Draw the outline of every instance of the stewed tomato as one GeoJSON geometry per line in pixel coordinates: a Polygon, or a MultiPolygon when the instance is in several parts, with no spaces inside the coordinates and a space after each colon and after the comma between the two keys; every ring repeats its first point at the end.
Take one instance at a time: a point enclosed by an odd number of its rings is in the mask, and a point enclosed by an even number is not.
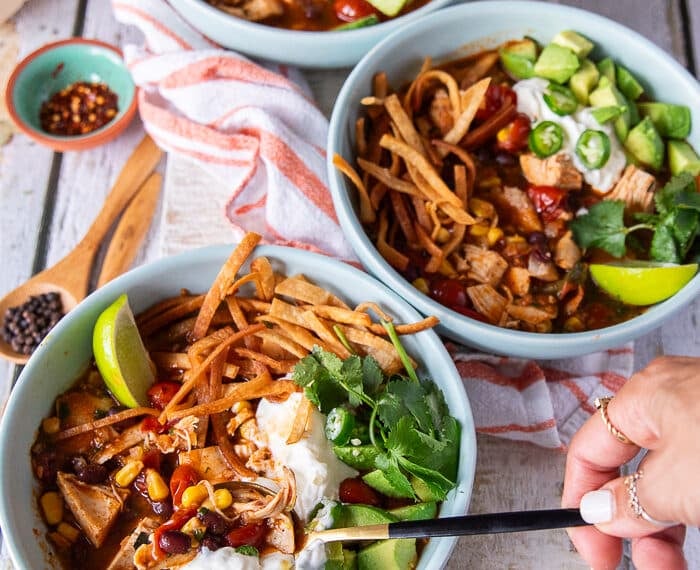
{"type": "Polygon", "coordinates": [[[487,89],[482,106],[477,111],[476,118],[483,121],[489,118],[497,112],[502,107],[508,103],[517,104],[517,96],[514,90],[508,86],[503,84],[497,84],[491,83],[487,89]]]}
{"type": "Polygon", "coordinates": [[[467,297],[465,287],[457,279],[443,278],[433,279],[430,285],[430,296],[443,305],[450,307],[463,307],[467,305],[467,297]]]}
{"type": "Polygon", "coordinates": [[[525,149],[528,145],[528,138],[530,131],[531,122],[528,116],[520,113],[516,117],[512,122],[498,132],[496,139],[496,144],[497,148],[510,152],[516,152],[525,149]]]}
{"type": "Polygon", "coordinates": [[[369,16],[373,14],[377,14],[377,10],[370,4],[364,0],[334,0],[334,8],[337,18],[342,21],[348,22],[352,22],[365,17],[369,16]]]}
{"type": "Polygon", "coordinates": [[[182,384],[172,381],[162,381],[154,383],[148,390],[147,395],[150,405],[161,410],[170,402],[180,388],[182,384]]]}
{"type": "Polygon", "coordinates": [[[363,504],[377,506],[380,504],[380,499],[376,492],[363,481],[358,478],[347,478],[342,481],[339,487],[339,498],[344,503],[363,504]]]}
{"type": "Polygon", "coordinates": [[[241,546],[248,545],[256,547],[260,547],[266,531],[266,527],[264,522],[256,522],[241,526],[232,530],[226,534],[225,539],[226,543],[231,547],[236,548],[241,546]]]}
{"type": "Polygon", "coordinates": [[[567,191],[553,186],[529,186],[527,192],[536,210],[542,217],[546,221],[551,221],[557,218],[566,208],[565,204],[567,196],[567,191]]]}
{"type": "Polygon", "coordinates": [[[200,476],[194,468],[186,464],[182,464],[175,469],[171,477],[169,485],[173,501],[174,507],[179,507],[182,500],[182,495],[187,488],[199,482],[200,476]]]}

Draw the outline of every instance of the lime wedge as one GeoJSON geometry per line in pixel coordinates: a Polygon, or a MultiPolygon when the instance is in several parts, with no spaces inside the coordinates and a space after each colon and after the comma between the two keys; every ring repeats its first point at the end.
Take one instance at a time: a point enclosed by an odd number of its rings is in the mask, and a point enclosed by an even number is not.
{"type": "Polygon", "coordinates": [[[657,303],[671,297],[689,282],[697,272],[698,264],[691,264],[679,265],[666,263],[635,261],[615,264],[590,264],[590,273],[597,286],[610,295],[627,304],[643,306],[657,303]]]}
{"type": "Polygon", "coordinates": [[[154,381],[154,375],[150,360],[141,338],[126,294],[122,294],[117,300],[99,315],[93,331],[93,350],[96,363],[105,384],[119,402],[131,408],[148,405],[146,392],[154,381]]]}

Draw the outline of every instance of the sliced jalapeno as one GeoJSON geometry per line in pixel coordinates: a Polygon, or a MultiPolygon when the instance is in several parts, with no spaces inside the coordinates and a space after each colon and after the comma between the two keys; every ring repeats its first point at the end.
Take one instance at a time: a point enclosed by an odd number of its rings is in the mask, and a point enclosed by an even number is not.
{"type": "Polygon", "coordinates": [[[531,151],[541,158],[547,157],[559,151],[562,147],[564,136],[564,132],[561,126],[551,121],[542,121],[529,133],[528,144],[531,151]]]}
{"type": "Polygon", "coordinates": [[[326,438],[336,445],[345,445],[349,440],[355,425],[355,418],[348,410],[342,407],[336,407],[331,410],[326,419],[325,430],[326,438]]]}
{"type": "Polygon", "coordinates": [[[580,135],[575,148],[576,153],[586,168],[591,169],[598,169],[603,167],[609,159],[611,150],[609,137],[605,132],[597,130],[587,129],[580,135]]]}
{"type": "Polygon", "coordinates": [[[542,96],[548,107],[556,114],[562,116],[569,115],[575,112],[578,106],[578,101],[572,90],[567,87],[550,82],[549,86],[542,96]]]}

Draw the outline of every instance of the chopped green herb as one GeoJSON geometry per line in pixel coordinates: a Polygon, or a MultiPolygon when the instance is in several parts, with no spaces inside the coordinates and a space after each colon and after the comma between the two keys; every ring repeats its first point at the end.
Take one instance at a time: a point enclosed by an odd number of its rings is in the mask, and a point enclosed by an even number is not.
{"type": "Polygon", "coordinates": [[[259,553],[258,549],[253,546],[249,545],[243,545],[236,548],[235,549],[236,552],[243,555],[248,556],[258,557],[259,553]]]}
{"type": "Polygon", "coordinates": [[[209,509],[205,507],[200,507],[197,511],[198,514],[201,515],[206,515],[208,512],[209,514],[209,509]]]}
{"type": "Polygon", "coordinates": [[[574,220],[570,225],[576,242],[583,248],[598,247],[619,258],[626,254],[626,239],[629,234],[640,229],[653,230],[649,257],[656,262],[682,263],[692,246],[700,227],[700,195],[697,191],[694,177],[689,173],[683,173],[672,178],[655,196],[656,214],[635,214],[636,225],[627,228],[624,223],[624,202],[604,200],[592,206],[587,213],[574,220]]]}
{"type": "Polygon", "coordinates": [[[196,540],[201,542],[203,539],[205,535],[205,529],[195,529],[193,535],[196,540]]]}

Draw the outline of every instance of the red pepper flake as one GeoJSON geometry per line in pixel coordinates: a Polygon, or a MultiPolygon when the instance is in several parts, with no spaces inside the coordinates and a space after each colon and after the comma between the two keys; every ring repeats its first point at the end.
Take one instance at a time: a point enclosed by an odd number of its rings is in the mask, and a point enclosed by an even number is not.
{"type": "Polygon", "coordinates": [[[103,83],[76,82],[54,94],[42,104],[40,111],[40,123],[43,130],[49,134],[63,136],[71,136],[84,135],[102,127],[114,119],[118,111],[118,96],[103,83]]]}

